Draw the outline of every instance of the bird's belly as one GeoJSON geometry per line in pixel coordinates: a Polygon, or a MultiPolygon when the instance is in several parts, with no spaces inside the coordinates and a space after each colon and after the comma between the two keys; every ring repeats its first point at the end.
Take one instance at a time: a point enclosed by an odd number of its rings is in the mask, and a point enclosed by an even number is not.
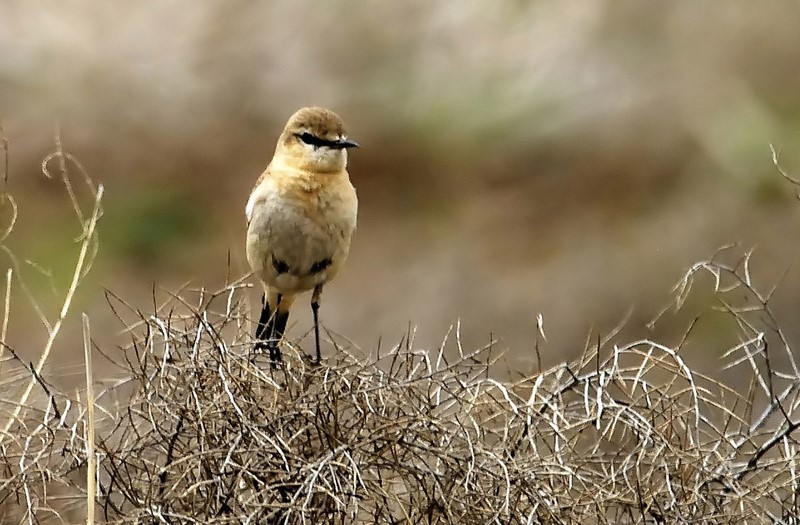
{"type": "Polygon", "coordinates": [[[250,225],[248,235],[248,259],[265,283],[287,293],[297,293],[308,290],[333,278],[347,254],[352,230],[333,217],[311,215],[306,208],[284,202],[269,202],[255,213],[250,225]]]}

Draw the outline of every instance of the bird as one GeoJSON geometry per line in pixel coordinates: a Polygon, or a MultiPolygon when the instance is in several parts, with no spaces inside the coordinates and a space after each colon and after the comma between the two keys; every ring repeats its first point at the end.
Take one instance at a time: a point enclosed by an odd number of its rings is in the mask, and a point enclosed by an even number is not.
{"type": "Polygon", "coordinates": [[[319,311],[323,287],[337,275],[348,256],[357,221],[358,199],[347,170],[348,150],[360,145],[349,137],[341,118],[331,110],[320,107],[305,107],[298,110],[290,117],[278,139],[273,157],[253,188],[245,208],[247,222],[246,257],[253,273],[263,285],[262,308],[255,332],[255,350],[268,350],[272,366],[282,358],[279,345],[286,329],[290,310],[298,294],[310,291],[316,349],[316,365],[321,362],[319,323],[319,311]]]}

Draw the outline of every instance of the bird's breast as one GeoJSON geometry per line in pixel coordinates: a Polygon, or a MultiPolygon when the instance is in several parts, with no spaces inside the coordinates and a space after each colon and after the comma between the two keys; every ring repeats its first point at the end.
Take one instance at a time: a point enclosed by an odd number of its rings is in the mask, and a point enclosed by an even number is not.
{"type": "Polygon", "coordinates": [[[355,227],[357,204],[354,191],[345,174],[344,180],[317,180],[300,177],[277,177],[265,180],[259,195],[253,202],[248,231],[248,259],[255,270],[260,270],[263,280],[281,289],[308,289],[333,277],[349,251],[350,238],[355,227]]]}

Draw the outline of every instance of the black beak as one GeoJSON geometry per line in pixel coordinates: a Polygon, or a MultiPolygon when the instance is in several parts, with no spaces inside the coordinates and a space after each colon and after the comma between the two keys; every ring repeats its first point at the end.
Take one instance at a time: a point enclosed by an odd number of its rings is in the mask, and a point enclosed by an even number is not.
{"type": "Polygon", "coordinates": [[[355,148],[360,147],[358,143],[352,140],[348,139],[339,139],[335,141],[330,145],[335,149],[340,149],[355,148]]]}

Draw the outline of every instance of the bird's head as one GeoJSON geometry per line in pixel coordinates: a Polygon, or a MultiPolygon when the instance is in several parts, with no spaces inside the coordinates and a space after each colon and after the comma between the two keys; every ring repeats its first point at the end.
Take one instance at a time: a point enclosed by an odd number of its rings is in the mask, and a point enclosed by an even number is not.
{"type": "Polygon", "coordinates": [[[306,107],[299,110],[290,117],[278,141],[275,153],[276,157],[280,156],[284,162],[297,168],[314,172],[337,172],[343,170],[347,163],[347,148],[359,147],[356,142],[348,138],[341,119],[335,112],[319,107],[306,107]]]}

